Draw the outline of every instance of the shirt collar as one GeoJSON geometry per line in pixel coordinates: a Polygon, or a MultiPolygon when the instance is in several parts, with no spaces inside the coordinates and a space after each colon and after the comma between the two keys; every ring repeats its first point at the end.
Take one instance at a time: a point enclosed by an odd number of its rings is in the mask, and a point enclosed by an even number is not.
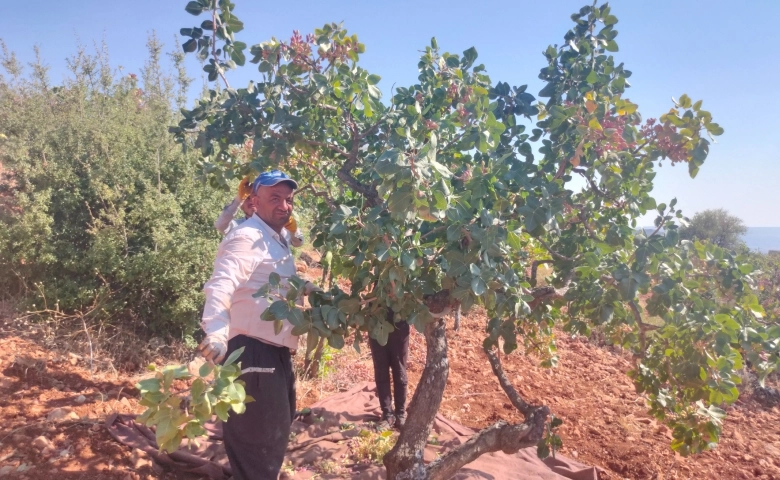
{"type": "Polygon", "coordinates": [[[286,248],[289,248],[285,239],[265,222],[255,213],[246,221],[253,221],[256,225],[257,228],[261,230],[264,234],[269,236],[275,239],[279,243],[286,248]]]}

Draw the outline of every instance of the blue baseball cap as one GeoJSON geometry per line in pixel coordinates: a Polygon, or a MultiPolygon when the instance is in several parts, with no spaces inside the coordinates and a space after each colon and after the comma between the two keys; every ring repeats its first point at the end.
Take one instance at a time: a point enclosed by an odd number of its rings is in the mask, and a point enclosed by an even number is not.
{"type": "Polygon", "coordinates": [[[256,193],[259,187],[268,187],[273,186],[281,182],[288,182],[293,189],[297,189],[298,185],[296,181],[292,180],[288,175],[278,170],[271,170],[260,174],[254,181],[252,185],[252,189],[253,193],[256,193]]]}

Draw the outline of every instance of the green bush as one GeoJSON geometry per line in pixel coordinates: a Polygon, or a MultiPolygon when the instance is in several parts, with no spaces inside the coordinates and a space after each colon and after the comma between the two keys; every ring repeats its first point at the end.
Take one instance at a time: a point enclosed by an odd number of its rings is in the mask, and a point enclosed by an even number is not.
{"type": "Polygon", "coordinates": [[[0,295],[20,299],[22,309],[87,313],[86,321],[124,327],[142,336],[182,337],[196,330],[202,306],[202,286],[210,274],[220,236],[211,224],[232,194],[211,189],[195,176],[199,155],[184,152],[172,140],[167,128],[179,120],[176,108],[183,106],[189,80],[182,68],[180,55],[172,54],[173,68],[169,73],[160,67],[161,45],[152,37],[148,43],[150,58],[138,75],[112,72],[103,51],[92,55],[81,50],[69,60],[71,76],[61,85],[53,87],[41,60],[25,76],[14,57],[3,48],[6,76],[0,76],[0,159],[5,176],[0,185],[6,203],[0,203],[0,295]]]}

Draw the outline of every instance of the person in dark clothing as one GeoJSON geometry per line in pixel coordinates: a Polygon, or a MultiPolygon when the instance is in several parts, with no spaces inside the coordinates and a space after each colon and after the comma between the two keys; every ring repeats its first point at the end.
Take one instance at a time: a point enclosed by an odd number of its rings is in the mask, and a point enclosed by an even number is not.
{"type": "Polygon", "coordinates": [[[374,368],[375,381],[382,414],[382,421],[388,425],[400,428],[404,426],[406,418],[407,376],[407,367],[410,327],[406,321],[394,323],[394,312],[388,308],[387,321],[394,325],[395,330],[389,334],[386,345],[382,346],[373,338],[368,339],[374,368]],[[390,374],[391,370],[393,381],[393,393],[391,396],[390,374]]]}
{"type": "Polygon", "coordinates": [[[223,424],[223,438],[227,455],[231,466],[234,479],[276,480],[282,465],[288,442],[296,406],[295,375],[293,369],[290,348],[275,346],[245,335],[239,335],[228,340],[227,356],[239,348],[245,347],[238,360],[242,366],[259,365],[263,367],[249,367],[244,369],[240,378],[245,382],[246,393],[254,398],[257,408],[247,408],[245,413],[237,416],[231,412],[230,420],[223,424]]]}

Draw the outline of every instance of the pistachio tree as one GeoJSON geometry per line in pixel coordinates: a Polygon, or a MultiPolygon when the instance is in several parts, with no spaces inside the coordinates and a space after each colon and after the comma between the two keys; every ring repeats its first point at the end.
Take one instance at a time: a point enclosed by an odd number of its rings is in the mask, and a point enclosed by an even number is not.
{"type": "Polygon", "coordinates": [[[257,293],[276,300],[262,317],[269,321],[289,320],[313,349],[320,337],[337,349],[351,340],[356,349],[366,335],[384,343],[395,325],[386,321],[387,308],[426,336],[426,365],[410,406],[407,424],[384,461],[389,478],[447,478],[483,453],[537,446],[543,456],[556,445],[550,408],[525,401],[503,372],[499,352],[536,354],[549,366],[556,364],[554,331],[585,335],[597,325],[636,358],[630,375],[653,415],[673,428],[672,448],[684,455],[712,448],[718,440],[724,405],[737,399],[738,371],[747,357],[764,374],[774,369],[777,356],[761,356],[762,351],[777,351],[778,332],[769,327],[752,289],[751,267],[743,258],[713,246],[681,240],[678,231],[683,217],[673,198],[662,203],[651,196],[656,167],[683,163],[692,177],[703,167],[713,137],[724,132],[701,104],[682,94],[662,116],[644,119],[626,94],[632,72],[615,58],[618,21],[607,4],[586,6],[572,16],[573,25],[559,45],[547,47],[539,77],[545,84],[537,98],[524,87],[491,79],[473,47],[459,55],[442,51],[433,38],[420,57],[417,84],[397,88],[386,98],[377,86],[381,77],[359,66],[365,47],[340,24],[327,24],[307,36],[295,32],[289,40],[272,39],[249,47],[235,37],[243,27],[229,0],[198,0],[187,3],[186,11],[206,19],[197,27],[182,29],[184,51],[199,51],[214,88],[170,130],[185,147],[201,149],[203,176],[217,188],[249,173],[279,167],[302,181],[301,194],[311,195],[318,208],[313,245],[331,253],[331,272],[350,281],[349,292],[336,288],[314,297],[308,308],[297,307],[295,281],[285,297],[273,297],[274,284],[257,293]],[[501,420],[431,463],[424,464],[422,453],[448,377],[446,315],[459,309],[465,313],[478,304],[488,313],[483,349],[502,388],[526,420],[516,425],[501,420]],[[258,69],[257,79],[240,89],[229,84],[229,70],[245,66],[246,59],[258,69]],[[545,285],[537,285],[536,270],[543,262],[553,269],[545,285]],[[640,230],[639,217],[655,215],[653,231],[640,230]],[[236,148],[251,144],[250,162],[235,156],[236,148]]]}

